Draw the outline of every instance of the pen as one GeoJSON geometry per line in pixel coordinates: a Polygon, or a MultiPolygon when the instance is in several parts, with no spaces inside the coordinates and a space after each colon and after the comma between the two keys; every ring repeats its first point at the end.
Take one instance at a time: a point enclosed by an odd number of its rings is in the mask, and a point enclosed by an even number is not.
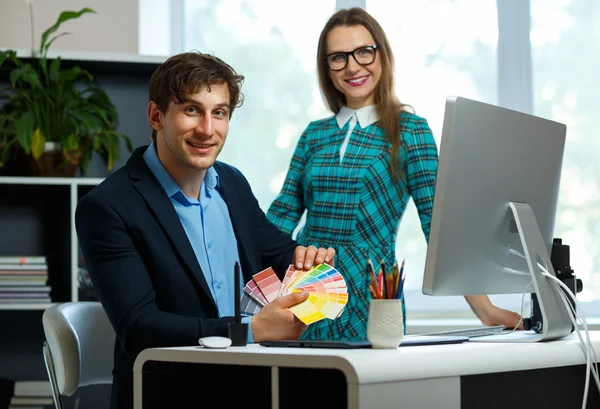
{"type": "Polygon", "coordinates": [[[404,259],[401,266],[399,276],[399,284],[398,291],[396,295],[397,300],[398,299],[401,299],[402,295],[405,277],[404,273],[405,259],[404,259]]]}
{"type": "Polygon", "coordinates": [[[241,285],[240,280],[240,275],[239,264],[236,260],[234,267],[234,287],[235,309],[235,323],[241,323],[241,319],[240,298],[241,298],[240,293],[240,289],[241,285]]]}

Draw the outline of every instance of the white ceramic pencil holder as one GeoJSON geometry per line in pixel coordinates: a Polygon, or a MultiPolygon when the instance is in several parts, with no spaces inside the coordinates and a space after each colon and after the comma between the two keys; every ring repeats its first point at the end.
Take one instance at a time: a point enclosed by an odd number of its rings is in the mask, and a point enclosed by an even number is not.
{"type": "Polygon", "coordinates": [[[372,299],[369,308],[367,328],[367,338],[374,349],[395,349],[399,347],[404,336],[404,327],[401,300],[397,299],[372,299]]]}

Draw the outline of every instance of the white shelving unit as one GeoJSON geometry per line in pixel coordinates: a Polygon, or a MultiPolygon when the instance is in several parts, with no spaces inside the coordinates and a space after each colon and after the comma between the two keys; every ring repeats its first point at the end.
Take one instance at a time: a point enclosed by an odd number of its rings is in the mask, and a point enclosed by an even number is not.
{"type": "MultiPolygon", "coordinates": [[[[102,182],[103,178],[70,178],[48,177],[0,177],[0,213],[5,203],[2,196],[17,186],[21,189],[40,187],[46,187],[46,196],[53,186],[62,187],[61,189],[57,189],[57,194],[65,194],[65,190],[68,190],[69,216],[65,222],[69,223],[69,230],[70,242],[68,248],[69,253],[68,258],[70,261],[68,264],[70,271],[68,275],[70,278],[70,293],[68,299],[56,300],[52,300],[53,302],[78,301],[79,297],[78,278],[79,254],[79,249],[78,240],[75,227],[75,213],[77,204],[80,197],[92,188],[102,182]]],[[[14,303],[0,304],[0,310],[44,310],[53,303],[23,303],[14,303]]],[[[52,270],[50,265],[48,275],[65,274],[65,272],[52,270]]],[[[20,256],[24,254],[4,254],[0,247],[0,255],[15,255],[20,256]]],[[[3,228],[0,228],[0,234],[6,233],[11,234],[15,232],[2,232],[3,228]]],[[[51,200],[54,198],[39,198],[42,200],[51,200]]],[[[57,236],[57,240],[62,239],[57,236]]]]}
{"type": "MultiPolygon", "coordinates": [[[[87,172],[87,177],[76,178],[6,177],[2,175],[24,174],[19,163],[14,164],[16,169],[6,169],[0,176],[0,256],[23,253],[49,256],[48,272],[52,303],[35,303],[27,301],[0,305],[0,324],[4,330],[0,330],[0,378],[20,380],[36,380],[47,379],[41,351],[41,346],[45,338],[40,314],[53,303],[87,300],[89,294],[80,288],[78,269],[81,259],[74,221],[74,215],[78,199],[102,181],[108,172],[104,162],[95,155],[87,172]]],[[[150,131],[144,107],[148,104],[148,83],[152,74],[168,57],[113,53],[107,53],[51,51],[47,57],[52,60],[60,56],[64,68],[78,66],[90,72],[107,93],[117,108],[119,115],[120,131],[130,137],[134,147],[147,144],[150,131]]],[[[108,407],[110,389],[84,388],[64,402],[66,409],[77,408],[81,396],[80,406],[90,408],[108,407]]],[[[115,164],[115,170],[124,165],[130,153],[121,148],[121,160],[115,164]]],[[[9,75],[7,70],[0,70],[0,85],[9,86],[9,75]]],[[[31,57],[30,50],[17,50],[18,56],[26,59],[31,57]]]]}
{"type": "Polygon", "coordinates": [[[55,303],[6,303],[8,304],[0,304],[0,310],[13,310],[17,311],[28,310],[45,310],[55,303]]]}
{"type": "MultiPolygon", "coordinates": [[[[49,59],[53,59],[59,57],[63,60],[69,61],[84,61],[122,63],[138,63],[161,64],[170,56],[145,55],[125,53],[113,53],[91,52],[63,51],[59,51],[49,50],[47,57],[49,59]]],[[[31,58],[32,54],[31,50],[25,49],[16,49],[17,55],[20,58],[31,58]]],[[[5,48],[0,48],[0,50],[8,50],[5,48]]]]}
{"type": "MultiPolygon", "coordinates": [[[[118,106],[122,131],[130,137],[134,146],[138,146],[147,143],[148,129],[143,129],[147,122],[144,112],[130,109],[131,106],[140,103],[143,107],[147,102],[147,84],[154,70],[170,56],[139,55],[135,54],[57,51],[49,51],[48,56],[50,60],[60,57],[64,66],[79,66],[91,72],[101,83],[111,98],[118,106]]],[[[0,176],[0,255],[8,255],[19,251],[17,245],[10,240],[14,233],[5,231],[10,226],[19,226],[4,213],[7,202],[13,212],[22,215],[28,212],[14,212],[15,198],[11,198],[9,203],[4,197],[5,193],[27,191],[28,205],[32,205],[31,189],[38,187],[46,193],[55,187],[62,197],[56,202],[53,197],[43,198],[55,203],[60,202],[61,226],[45,217],[45,223],[61,231],[59,236],[69,236],[68,241],[52,247],[61,250],[68,248],[69,255],[61,256],[60,265],[68,266],[68,271],[59,271],[59,284],[67,286],[66,274],[69,273],[70,283],[68,294],[63,287],[58,292],[59,298],[52,302],[79,300],[78,283],[78,263],[79,248],[75,231],[74,216],[78,198],[85,192],[101,182],[104,178],[6,177],[0,176]],[[65,194],[69,194],[67,202],[63,200],[65,194]],[[68,218],[64,210],[69,207],[68,218]],[[8,242],[9,247],[2,247],[8,242]],[[65,230],[68,223],[69,230],[65,230]]],[[[49,304],[0,304],[0,310],[44,310],[49,304]]],[[[27,59],[33,57],[30,49],[16,49],[18,57],[27,59]]],[[[0,83],[8,85],[8,76],[5,72],[0,78],[0,83]]],[[[48,227],[33,227],[29,225],[32,231],[47,231],[48,227]]],[[[96,176],[105,169],[91,170],[90,175],[96,176]]],[[[37,213],[42,213],[40,209],[42,205],[34,203],[37,213]]],[[[122,149],[122,157],[126,158],[128,153],[122,149]]],[[[34,243],[34,248],[40,248],[39,243],[34,243]]],[[[57,274],[52,271],[49,265],[49,274],[57,274]]],[[[30,242],[36,242],[33,237],[30,242]]],[[[23,239],[23,232],[19,238],[23,239]]]]}

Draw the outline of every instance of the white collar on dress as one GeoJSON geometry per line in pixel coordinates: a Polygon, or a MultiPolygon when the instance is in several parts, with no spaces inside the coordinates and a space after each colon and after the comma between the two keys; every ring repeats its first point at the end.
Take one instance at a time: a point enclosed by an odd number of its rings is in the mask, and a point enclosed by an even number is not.
{"type": "Polygon", "coordinates": [[[344,126],[355,113],[360,127],[364,129],[368,126],[378,121],[378,117],[377,113],[375,109],[375,105],[370,105],[356,110],[343,106],[337,114],[336,118],[339,128],[343,128],[344,126]]]}

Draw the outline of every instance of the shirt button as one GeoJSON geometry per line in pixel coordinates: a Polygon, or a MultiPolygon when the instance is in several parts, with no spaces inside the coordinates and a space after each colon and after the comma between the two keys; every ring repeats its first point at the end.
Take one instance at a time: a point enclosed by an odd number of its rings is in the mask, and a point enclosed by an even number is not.
{"type": "Polygon", "coordinates": [[[221,288],[221,284],[217,283],[215,286],[217,290],[221,288]]]}
{"type": "Polygon", "coordinates": [[[212,242],[209,242],[207,246],[209,250],[210,249],[212,248],[212,242]]]}

